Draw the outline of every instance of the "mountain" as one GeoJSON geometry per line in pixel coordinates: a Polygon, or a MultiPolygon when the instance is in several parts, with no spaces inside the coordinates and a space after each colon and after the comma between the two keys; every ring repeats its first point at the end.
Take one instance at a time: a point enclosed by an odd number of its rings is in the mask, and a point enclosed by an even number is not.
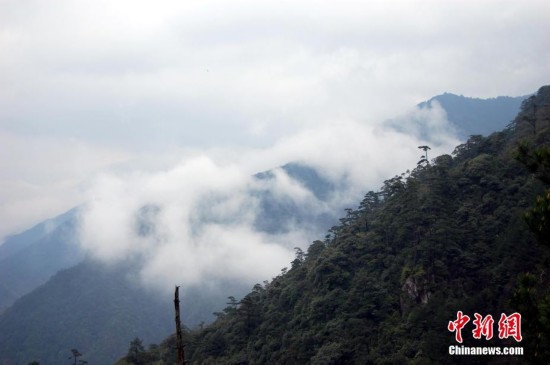
{"type": "MultiPolygon", "coordinates": [[[[0,318],[0,353],[4,360],[0,364],[24,364],[39,359],[42,365],[53,363],[70,353],[70,348],[78,348],[88,361],[95,363],[108,363],[125,352],[128,344],[137,335],[147,343],[159,340],[162,335],[172,331],[172,323],[151,327],[147,318],[154,318],[162,311],[168,319],[171,308],[160,308],[154,293],[149,293],[132,286],[127,279],[136,274],[127,266],[113,270],[87,260],[76,266],[55,275],[42,286],[38,286],[59,269],[68,268],[82,260],[83,253],[74,249],[76,214],[72,212],[9,239],[0,249],[0,276],[7,279],[0,284],[1,298],[9,298],[8,302],[20,298],[0,318]],[[93,306],[88,306],[68,295],[63,295],[58,288],[72,288],[69,292],[79,292],[73,278],[88,279],[86,302],[97,303],[93,306]],[[79,318],[102,318],[109,316],[111,322],[124,323],[116,326],[98,319],[99,328],[89,321],[78,321],[79,318]],[[13,290],[18,280],[25,280],[25,274],[39,271],[30,284],[20,285],[17,290],[13,290]],[[71,333],[75,327],[79,330],[79,337],[57,336],[58,333],[71,333]],[[35,327],[28,324],[30,320],[43,323],[35,327]],[[101,338],[111,338],[111,343],[101,343],[101,338]],[[131,308],[132,303],[139,303],[142,308],[131,308]],[[90,298],[101,298],[102,306],[90,298]],[[129,299],[120,302],[118,296],[129,299]],[[126,316],[126,306],[128,313],[139,313],[126,316]],[[53,331],[56,336],[48,336],[53,331]]],[[[270,186],[282,173],[293,182],[307,189],[322,208],[339,188],[327,180],[316,170],[303,164],[292,163],[255,175],[259,187],[251,193],[260,198],[260,212],[255,222],[256,229],[275,234],[287,232],[294,225],[309,226],[320,231],[333,225],[340,210],[315,209],[298,204],[289,197],[276,195],[270,186]]],[[[183,294],[184,323],[191,327],[203,321],[210,322],[213,313],[223,307],[228,295],[245,296],[246,290],[238,283],[219,283],[226,290],[218,292],[197,288],[183,294]]],[[[314,250],[331,246],[338,257],[358,254],[357,260],[364,260],[361,251],[354,252],[342,251],[335,235],[333,238],[311,246],[307,253],[298,257],[287,274],[281,275],[277,280],[291,280],[289,286],[296,285],[292,278],[298,267],[311,265],[314,250]]],[[[208,331],[227,320],[242,330],[242,322],[233,322],[233,313],[252,318],[241,303],[216,314],[220,318],[208,331]]],[[[305,300],[314,303],[325,300],[317,296],[307,280],[301,287],[285,290],[284,295],[296,296],[303,290],[305,300]]],[[[353,278],[358,269],[353,266],[367,264],[354,259],[340,263],[327,262],[329,269],[352,261],[353,272],[342,274],[353,278]]],[[[456,150],[473,154],[473,149],[467,146],[486,143],[484,139],[474,139],[456,150]]],[[[383,284],[387,274],[395,281],[396,273],[391,271],[383,275],[375,271],[373,277],[383,284]]],[[[360,213],[349,211],[355,216],[342,218],[342,225],[355,224],[355,217],[360,213]]],[[[275,280],[272,287],[256,287],[255,292],[264,293],[280,285],[275,280]]],[[[196,359],[203,359],[203,349],[190,346],[188,351],[196,351],[196,359]]],[[[223,332],[215,331],[216,340],[230,342],[223,332]]],[[[421,292],[414,277],[407,281],[413,284],[411,292],[421,292]]],[[[192,341],[209,341],[192,332],[192,341]]],[[[340,225],[331,230],[332,236],[343,230],[340,225]]],[[[461,152],[452,161],[459,161],[468,154],[461,152]]],[[[231,354],[242,354],[242,350],[230,349],[231,354]]],[[[423,190],[431,191],[428,185],[418,184],[423,190]]],[[[389,212],[385,217],[399,216],[399,213],[389,212]]],[[[537,132],[544,125],[533,123],[537,132]]],[[[417,300],[423,301],[426,296],[421,293],[417,300]]],[[[266,303],[269,308],[275,308],[276,303],[266,303]]],[[[381,256],[388,254],[383,250],[375,254],[381,256]]],[[[251,334],[252,328],[247,327],[244,332],[251,334]]],[[[145,230],[150,228],[145,224],[139,227],[145,230]]],[[[284,318],[290,318],[289,314],[281,313],[284,318]]],[[[524,207],[526,202],[521,202],[517,207],[524,207]]],[[[381,199],[385,205],[390,200],[381,199]]],[[[542,105],[538,99],[534,105],[542,105]]],[[[153,211],[156,207],[146,207],[153,211]]],[[[383,197],[386,192],[377,195],[383,197]]]]}
{"type": "MultiPolygon", "coordinates": [[[[79,245],[76,230],[79,208],[74,208],[60,216],[47,220],[19,234],[8,237],[0,247],[0,275],[3,279],[0,283],[0,314],[19,298],[43,284],[53,275],[60,270],[70,268],[83,260],[84,254],[79,245]]],[[[295,203],[291,198],[283,199],[272,192],[269,187],[252,192],[260,198],[260,211],[256,219],[255,226],[257,230],[274,234],[288,231],[293,224],[299,224],[310,227],[314,231],[322,232],[337,222],[337,214],[326,212],[312,212],[295,203]]],[[[327,201],[335,190],[334,185],[322,177],[311,167],[303,164],[289,163],[280,168],[296,183],[300,184],[310,191],[321,202],[327,201]]],[[[254,175],[256,179],[264,181],[276,180],[274,169],[254,175]]]]}
{"type": "MultiPolygon", "coordinates": [[[[68,357],[72,348],[78,349],[89,363],[109,364],[123,354],[130,341],[138,334],[145,343],[157,342],[173,329],[171,296],[159,297],[159,293],[144,291],[129,279],[137,275],[133,267],[139,267],[139,263],[127,264],[117,268],[110,268],[86,258],[78,246],[77,227],[78,210],[74,209],[58,217],[40,224],[18,235],[9,237],[0,249],[0,274],[3,279],[0,285],[0,302],[6,307],[13,305],[0,315],[0,364],[26,364],[37,359],[42,365],[61,363],[68,357]],[[160,310],[166,315],[154,318],[160,310]]],[[[298,223],[321,232],[336,222],[336,214],[311,212],[298,205],[291,199],[271,192],[280,170],[294,182],[309,190],[313,198],[323,202],[329,199],[335,187],[322,177],[310,166],[293,163],[258,174],[254,178],[263,183],[253,192],[259,199],[261,208],[255,223],[256,229],[275,234],[288,231],[292,225],[298,223]]],[[[214,320],[214,312],[225,305],[228,296],[243,296],[248,288],[243,283],[226,281],[181,290],[183,312],[182,321],[187,326],[192,327],[214,320]]],[[[139,221],[136,228],[141,236],[151,234],[155,231],[151,218],[161,208],[154,206],[144,206],[137,214],[139,221]]]]}
{"type": "Polygon", "coordinates": [[[75,208],[55,218],[45,221],[22,233],[8,237],[0,248],[0,301],[0,313],[13,304],[15,300],[28,293],[44,283],[58,271],[72,266],[81,261],[85,255],[78,244],[75,231],[77,215],[77,209],[75,208]]]}
{"type": "Polygon", "coordinates": [[[418,108],[431,108],[436,101],[446,111],[448,120],[454,125],[458,132],[460,139],[465,140],[471,135],[482,135],[486,136],[504,128],[513,120],[520,110],[521,104],[528,96],[511,97],[507,96],[501,96],[494,98],[484,99],[467,97],[450,93],[445,93],[431,98],[427,101],[418,104],[418,108]]]}
{"type": "Polygon", "coordinates": [[[108,268],[87,260],[72,268],[61,271],[45,284],[19,300],[0,317],[0,364],[26,364],[35,360],[43,364],[61,364],[66,362],[71,353],[71,349],[75,348],[85,355],[84,359],[95,364],[107,364],[113,361],[120,352],[120,348],[126,346],[135,335],[136,327],[134,323],[137,320],[147,322],[146,326],[139,327],[140,334],[146,341],[158,341],[164,333],[173,329],[169,300],[163,300],[148,293],[128,279],[128,268],[108,268]]]}
{"type": "MultiPolygon", "coordinates": [[[[316,241],[304,252],[298,251],[291,268],[264,285],[257,285],[239,301],[232,301],[211,325],[185,332],[187,364],[447,364],[550,363],[550,238],[550,120],[550,85],[525,101],[518,116],[508,128],[487,137],[473,136],[450,155],[438,156],[432,163],[422,162],[413,171],[386,180],[378,192],[369,191],[356,210],[350,210],[324,241],[316,241]],[[451,356],[448,351],[453,347],[522,347],[523,356],[451,356]],[[473,332],[476,312],[486,319],[494,317],[494,337],[485,330],[477,340],[473,332]],[[472,319],[462,331],[462,344],[457,339],[459,318],[462,313],[472,319]]],[[[174,335],[148,350],[134,348],[132,356],[118,360],[117,365],[149,363],[174,364],[176,356],[174,335]]]]}
{"type": "MultiPolygon", "coordinates": [[[[64,363],[73,348],[77,349],[90,364],[110,364],[122,354],[132,339],[138,335],[146,343],[157,342],[174,329],[172,296],[145,289],[141,286],[134,268],[136,263],[129,263],[113,267],[88,259],[73,267],[60,271],[43,285],[19,299],[0,316],[0,365],[27,364],[32,361],[38,361],[43,365],[64,363]]],[[[247,291],[241,283],[225,282],[214,288],[192,288],[181,291],[183,313],[182,320],[187,326],[195,327],[206,319],[210,319],[229,295],[242,295],[247,291]]]]}
{"type": "MultiPolygon", "coordinates": [[[[0,313],[11,305],[18,298],[44,283],[59,270],[69,268],[82,260],[83,254],[75,243],[74,225],[76,221],[77,207],[58,217],[44,222],[18,235],[8,237],[0,247],[0,277],[5,278],[0,284],[0,313]]],[[[457,128],[464,140],[470,135],[491,133],[506,126],[519,110],[520,104],[526,97],[499,97],[491,99],[477,99],[445,93],[417,105],[422,108],[432,106],[434,102],[439,103],[445,110],[449,119],[457,128]]],[[[261,198],[260,210],[255,223],[256,229],[270,233],[284,233],[297,224],[315,232],[322,232],[336,223],[339,212],[313,210],[296,203],[291,199],[282,198],[266,188],[252,193],[261,198]]],[[[288,163],[280,168],[290,179],[306,188],[321,202],[327,202],[338,187],[323,177],[312,167],[298,163],[288,163]]],[[[267,181],[275,179],[275,169],[254,175],[258,180],[267,181]]]]}
{"type": "MultiPolygon", "coordinates": [[[[310,227],[310,230],[319,233],[337,223],[338,214],[334,212],[313,210],[295,201],[289,197],[282,197],[271,189],[262,189],[254,192],[254,195],[260,198],[259,211],[255,219],[255,228],[260,231],[271,233],[282,233],[287,232],[297,225],[303,227],[310,227]]],[[[313,168],[304,164],[296,163],[288,163],[279,168],[292,180],[307,189],[321,203],[329,201],[332,195],[336,192],[337,188],[334,184],[323,177],[313,168]]],[[[276,180],[276,169],[255,174],[254,176],[257,180],[265,182],[276,180]]],[[[338,207],[343,210],[345,206],[338,207]]]]}
{"type": "MultiPolygon", "coordinates": [[[[293,162],[294,163],[287,163],[280,168],[291,178],[302,185],[310,191],[320,200],[327,201],[336,188],[334,184],[323,177],[313,168],[305,164],[293,162]]],[[[275,176],[273,169],[268,171],[262,172],[255,175],[256,179],[264,180],[273,179],[275,176]]]]}

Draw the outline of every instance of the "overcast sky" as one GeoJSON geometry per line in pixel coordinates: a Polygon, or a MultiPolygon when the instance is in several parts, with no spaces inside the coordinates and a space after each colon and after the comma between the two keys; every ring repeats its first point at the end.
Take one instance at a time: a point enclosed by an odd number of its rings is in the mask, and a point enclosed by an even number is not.
{"type": "MultiPolygon", "coordinates": [[[[476,97],[515,96],[531,93],[550,81],[550,2],[545,1],[222,1],[0,0],[0,222],[0,237],[15,233],[105,192],[105,175],[118,179],[132,173],[167,176],[199,160],[219,169],[217,179],[227,178],[227,171],[238,170],[241,177],[298,159],[323,168],[326,175],[348,174],[358,183],[374,185],[416,164],[418,140],[385,130],[379,123],[390,117],[414,114],[413,105],[445,91],[476,97]]],[[[455,142],[450,135],[433,135],[440,152],[448,151],[455,142]]],[[[444,113],[438,112],[426,118],[444,127],[444,113]]],[[[144,180],[132,178],[130,185],[144,180]]]]}

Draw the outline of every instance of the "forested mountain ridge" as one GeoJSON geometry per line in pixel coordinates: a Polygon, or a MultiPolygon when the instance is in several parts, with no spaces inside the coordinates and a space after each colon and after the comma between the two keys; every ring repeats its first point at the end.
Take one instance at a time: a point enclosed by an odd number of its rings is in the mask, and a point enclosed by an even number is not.
{"type": "Polygon", "coordinates": [[[25,364],[35,360],[44,365],[68,363],[72,348],[78,349],[90,364],[107,364],[115,360],[121,347],[128,343],[136,334],[135,321],[148,321],[148,325],[139,327],[140,335],[147,341],[157,341],[163,333],[171,328],[170,304],[147,294],[137,282],[132,283],[128,277],[129,270],[125,267],[104,267],[96,261],[85,260],[72,268],[59,271],[52,279],[32,292],[21,298],[0,317],[0,365],[25,364]]]}
{"type": "MultiPolygon", "coordinates": [[[[549,279],[550,256],[549,247],[536,241],[524,218],[538,195],[548,192],[539,170],[550,171],[550,161],[525,158],[550,149],[550,87],[542,87],[538,93],[523,102],[521,111],[509,128],[486,137],[473,136],[450,155],[439,156],[430,163],[422,160],[413,170],[386,180],[380,191],[367,193],[357,209],[349,211],[323,240],[315,241],[306,252],[298,250],[291,267],[269,282],[257,285],[240,301],[232,300],[212,325],[188,331],[185,336],[187,364],[332,364],[549,363],[550,304],[549,279]],[[470,315],[478,313],[498,319],[501,313],[521,312],[523,341],[519,344],[513,339],[474,340],[469,327],[463,334],[465,346],[524,346],[524,356],[448,356],[448,346],[457,344],[453,333],[447,329],[448,323],[456,319],[458,310],[470,315]],[[525,147],[523,163],[531,161],[530,170],[537,172],[534,176],[518,159],[518,144],[525,147]]],[[[167,364],[175,361],[174,338],[170,336],[164,343],[147,351],[135,349],[117,364],[167,364]]]]}
{"type": "MultiPolygon", "coordinates": [[[[36,359],[43,365],[62,363],[75,346],[90,363],[107,364],[120,357],[132,337],[138,335],[147,343],[158,342],[173,328],[170,310],[171,305],[159,299],[159,293],[141,288],[128,277],[138,282],[140,262],[127,262],[113,270],[87,257],[78,243],[78,207],[58,217],[44,222],[20,234],[10,237],[0,248],[0,347],[0,365],[25,365],[36,359]],[[164,315],[154,316],[165,307],[164,315]]],[[[329,211],[314,211],[298,205],[289,197],[274,194],[271,189],[277,178],[274,174],[282,172],[309,191],[320,201],[328,200],[336,189],[312,168],[302,164],[290,163],[279,168],[254,175],[255,180],[262,181],[252,193],[257,196],[260,208],[254,223],[258,231],[272,233],[287,232],[295,223],[310,227],[314,231],[322,232],[337,221],[337,215],[329,211]]],[[[243,296],[251,285],[238,280],[221,278],[217,282],[182,289],[182,304],[186,309],[181,318],[191,327],[214,320],[213,312],[224,306],[228,295],[243,296]]],[[[136,214],[136,230],[146,235],[154,228],[154,221],[147,220],[161,208],[151,205],[141,208],[136,214]]]]}

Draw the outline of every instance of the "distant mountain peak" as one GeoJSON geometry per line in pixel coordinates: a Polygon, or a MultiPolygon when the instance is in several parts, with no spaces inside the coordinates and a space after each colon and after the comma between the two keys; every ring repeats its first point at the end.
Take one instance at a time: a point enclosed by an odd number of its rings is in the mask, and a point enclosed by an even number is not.
{"type": "Polygon", "coordinates": [[[488,135],[504,128],[513,120],[520,110],[522,103],[529,95],[516,97],[504,96],[500,96],[485,99],[469,97],[462,95],[458,95],[448,92],[444,93],[433,97],[428,100],[418,104],[418,108],[431,108],[434,101],[437,101],[447,114],[447,118],[457,130],[461,139],[465,140],[471,135],[488,135]]]}

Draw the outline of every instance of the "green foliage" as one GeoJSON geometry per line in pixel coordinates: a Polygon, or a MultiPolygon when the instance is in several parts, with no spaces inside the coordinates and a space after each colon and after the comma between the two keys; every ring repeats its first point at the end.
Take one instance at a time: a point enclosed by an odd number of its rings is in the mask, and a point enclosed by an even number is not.
{"type": "MultiPolygon", "coordinates": [[[[527,346],[531,351],[526,356],[532,364],[547,363],[550,358],[550,282],[546,275],[550,270],[548,263],[544,265],[533,270],[539,274],[537,276],[530,272],[518,276],[518,284],[512,298],[512,305],[523,314],[527,334],[525,340],[527,346]]],[[[536,134],[533,138],[525,139],[519,143],[515,156],[517,160],[524,164],[535,177],[546,185],[547,190],[536,198],[534,204],[524,213],[524,217],[531,230],[541,244],[550,246],[550,152],[549,141],[536,134]],[[534,148],[530,143],[534,141],[538,145],[534,148]]],[[[530,115],[524,112],[523,120],[533,127],[534,131],[540,123],[537,119],[537,105],[536,100],[540,95],[540,91],[537,97],[533,96],[525,102],[524,109],[531,109],[535,112],[530,115]]],[[[548,115],[546,115],[546,122],[548,125],[548,115]]],[[[546,93],[550,92],[547,88],[546,93]]]]}
{"type": "MultiPolygon", "coordinates": [[[[188,332],[186,355],[189,364],[441,364],[467,361],[447,354],[448,347],[454,344],[454,334],[447,330],[448,322],[456,318],[456,312],[490,314],[497,318],[502,313],[520,312],[525,315],[525,358],[509,357],[506,361],[517,362],[550,363],[548,340],[550,311],[550,298],[546,273],[550,256],[549,247],[537,244],[522,216],[532,200],[545,189],[513,156],[512,151],[517,138],[512,128],[488,137],[475,136],[455,150],[454,157],[445,155],[385,181],[380,191],[367,193],[357,210],[349,209],[339,225],[332,228],[324,241],[314,241],[305,254],[300,250],[290,268],[264,286],[258,285],[240,301],[234,300],[228,309],[210,326],[188,332]]],[[[479,341],[464,333],[466,346],[480,346],[479,341]]],[[[506,341],[494,337],[489,346],[505,346],[506,341]]],[[[483,363],[496,360],[490,358],[474,359],[483,363]]],[[[536,135],[539,142],[546,139],[536,135]]]]}
{"type": "Polygon", "coordinates": [[[142,340],[137,337],[131,341],[130,345],[126,359],[130,364],[137,365],[143,365],[147,364],[147,360],[148,360],[142,340]]]}
{"type": "MultiPolygon", "coordinates": [[[[521,142],[518,147],[516,158],[528,168],[534,175],[537,179],[550,186],[550,147],[544,146],[536,148],[532,148],[527,142],[521,142]]],[[[524,216],[530,228],[535,234],[540,242],[546,244],[550,245],[550,187],[546,192],[536,197],[534,204],[527,211],[524,216]]]]}
{"type": "Polygon", "coordinates": [[[525,214],[525,218],[532,231],[536,234],[539,241],[550,245],[550,188],[543,195],[537,196],[534,204],[525,214]]]}
{"type": "Polygon", "coordinates": [[[542,275],[536,276],[530,273],[526,273],[518,276],[518,284],[512,298],[512,304],[522,316],[525,335],[525,343],[529,351],[525,356],[533,363],[543,363],[550,358],[550,281],[542,275]]]}

